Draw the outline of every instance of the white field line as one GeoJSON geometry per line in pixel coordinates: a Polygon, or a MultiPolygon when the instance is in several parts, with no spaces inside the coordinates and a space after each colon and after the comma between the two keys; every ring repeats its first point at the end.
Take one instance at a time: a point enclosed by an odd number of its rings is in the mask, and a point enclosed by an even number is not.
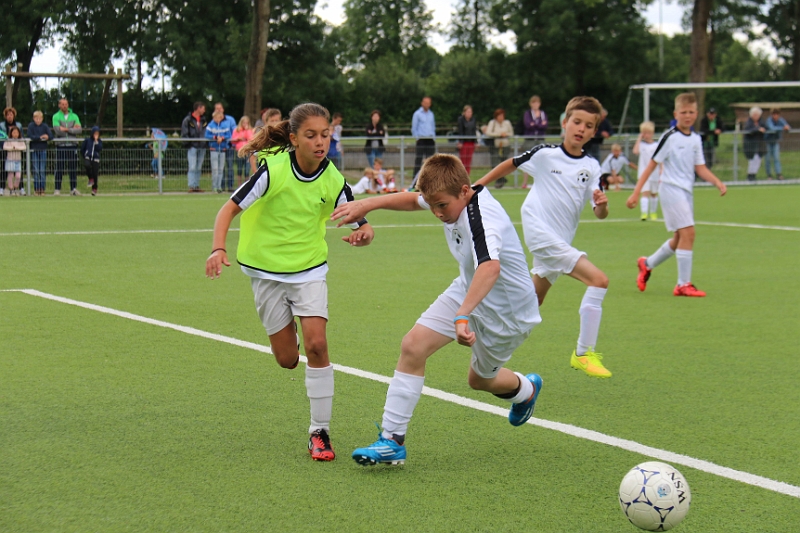
{"type": "MultiPolygon", "coordinates": [[[[641,444],[634,441],[619,438],[567,424],[531,417],[529,424],[556,431],[579,438],[608,445],[674,464],[678,464],[719,476],[800,499],[800,487],[722,466],[707,461],[641,444]]],[[[0,292],[18,292],[123,318],[241,347],[268,354],[272,352],[269,347],[233,338],[105,307],[58,296],[31,289],[12,289],[0,292]]],[[[429,387],[423,387],[423,394],[462,406],[505,417],[509,409],[488,404],[429,387]]],[[[387,384],[392,378],[359,369],[335,364],[335,370],[347,374],[387,384]]],[[[301,361],[307,364],[307,359],[301,355],[301,361]]]]}
{"type": "MultiPolygon", "coordinates": [[[[193,233],[211,233],[214,229],[183,229],[117,230],[81,231],[33,232],[14,232],[0,233],[0,237],[31,236],[72,236],[95,235],[140,234],[170,234],[193,233]]],[[[800,227],[767,225],[726,222],[716,222],[696,221],[694,225],[703,226],[715,226],[740,228],[774,230],[781,231],[800,231],[800,227]]],[[[441,227],[441,223],[431,223],[429,224],[396,224],[374,225],[373,228],[378,229],[407,228],[430,228],[441,227]]],[[[639,222],[639,219],[589,219],[581,220],[580,224],[603,223],[622,223],[639,222]]],[[[229,232],[238,232],[240,228],[231,228],[229,232]]],[[[520,226],[522,222],[514,222],[514,226],[520,226]]],[[[336,229],[333,225],[327,229],[336,229]]]]}

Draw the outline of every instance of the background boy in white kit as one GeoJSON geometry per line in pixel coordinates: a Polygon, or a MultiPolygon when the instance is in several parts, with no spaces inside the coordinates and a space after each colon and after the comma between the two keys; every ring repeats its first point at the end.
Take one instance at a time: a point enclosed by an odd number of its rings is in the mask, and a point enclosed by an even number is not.
{"type": "Polygon", "coordinates": [[[602,303],[608,287],[608,277],[587,259],[586,253],[575,249],[571,244],[576,232],[583,206],[590,201],[596,218],[603,219],[608,216],[607,199],[600,186],[600,164],[583,150],[583,146],[592,138],[601,119],[601,105],[594,97],[574,97],[567,105],[563,125],[566,134],[562,145],[539,145],[515,158],[504,161],[475,183],[485,185],[520,168],[535,179],[521,210],[525,242],[533,256],[533,282],[541,305],[549,289],[560,275],[566,274],[586,284],[587,288],[580,307],[580,331],[576,349],[571,356],[570,363],[573,368],[582,370],[591,376],[607,378],[612,374],[601,364],[602,356],[594,351],[597,341],[602,314],[602,303]]]}
{"type": "Polygon", "coordinates": [[[615,185],[615,191],[619,191],[621,185],[625,179],[621,174],[622,169],[626,166],[628,166],[636,171],[637,165],[629,161],[626,156],[622,153],[622,147],[616,143],[611,146],[611,152],[606,158],[601,165],[602,179],[610,185],[615,185]]]}
{"type": "MultiPolygon", "coordinates": [[[[638,163],[638,176],[640,179],[655,152],[658,145],[653,139],[655,131],[655,124],[651,121],[640,123],[640,133],[632,149],[633,153],[639,156],[638,163]]],[[[640,202],[641,208],[641,220],[646,221],[648,217],[654,221],[657,217],[659,176],[654,176],[653,179],[649,180],[643,190],[640,202]]]]}
{"type": "Polygon", "coordinates": [[[662,136],[653,157],[626,203],[629,208],[635,207],[642,189],[658,164],[663,164],[659,191],[661,195],[662,211],[667,230],[675,233],[652,256],[639,258],[637,264],[638,268],[637,285],[640,291],[644,291],[652,270],[671,256],[676,255],[678,266],[678,282],[673,292],[674,296],[704,297],[706,293],[697,289],[691,282],[693,250],[695,235],[693,212],[693,196],[694,174],[715,185],[723,196],[726,192],[726,187],[705,165],[701,136],[691,130],[697,119],[697,101],[694,93],[682,93],[675,98],[674,116],[678,124],[662,136]]]}
{"type": "Polygon", "coordinates": [[[456,156],[438,153],[427,160],[420,171],[417,186],[420,192],[397,194],[371,198],[342,205],[333,212],[332,219],[341,218],[339,225],[363,218],[363,214],[376,209],[409,211],[428,209],[444,223],[444,230],[451,253],[459,264],[460,274],[423,314],[402,342],[400,359],[388,389],[383,418],[383,428],[376,443],[353,451],[353,460],[365,466],[381,463],[400,464],[406,460],[405,438],[407,427],[423,389],[425,368],[427,358],[454,340],[473,349],[467,382],[473,389],[487,391],[512,403],[508,421],[515,426],[523,425],[531,416],[542,384],[541,377],[536,374],[523,375],[504,368],[514,351],[529,335],[533,327],[540,322],[536,294],[527,271],[525,255],[513,224],[502,207],[483,186],[472,187],[464,166],[456,156]]]}

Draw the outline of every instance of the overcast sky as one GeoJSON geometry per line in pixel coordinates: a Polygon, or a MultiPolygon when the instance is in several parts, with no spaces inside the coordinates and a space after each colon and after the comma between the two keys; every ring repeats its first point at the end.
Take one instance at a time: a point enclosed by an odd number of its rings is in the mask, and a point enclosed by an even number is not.
{"type": "MultiPolygon", "coordinates": [[[[661,30],[669,36],[682,31],[681,24],[684,8],[678,5],[676,1],[663,0],[661,30]]],[[[60,46],[56,45],[45,50],[33,57],[31,72],[58,72],[60,61],[60,46]]],[[[344,0],[319,0],[316,12],[320,17],[335,25],[340,24],[343,20],[344,11],[343,6],[344,0]]],[[[445,28],[449,22],[455,0],[425,0],[429,9],[433,11],[434,22],[445,28]]],[[[659,0],[651,4],[645,13],[645,17],[655,32],[659,23],[659,0]]],[[[510,50],[515,46],[510,32],[504,35],[494,34],[490,39],[494,44],[503,46],[510,50]]],[[[441,53],[446,52],[451,45],[442,36],[434,35],[431,40],[431,45],[441,53]]],[[[122,67],[122,61],[114,61],[115,66],[122,67]]]]}

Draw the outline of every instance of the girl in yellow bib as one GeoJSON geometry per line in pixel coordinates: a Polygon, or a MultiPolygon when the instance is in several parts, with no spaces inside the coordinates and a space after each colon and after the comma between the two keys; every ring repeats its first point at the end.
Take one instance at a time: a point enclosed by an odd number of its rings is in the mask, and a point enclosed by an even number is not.
{"type": "MultiPolygon", "coordinates": [[[[333,368],[330,363],[326,336],[327,314],[327,245],[325,241],[326,223],[336,206],[352,200],[353,196],[343,176],[327,158],[331,137],[329,112],[323,107],[311,102],[294,107],[288,120],[262,128],[238,153],[241,158],[257,153],[259,167],[249,180],[238,188],[220,210],[215,221],[212,251],[206,262],[206,276],[212,279],[220,276],[223,265],[230,266],[226,249],[226,237],[233,218],[242,212],[237,258],[243,272],[250,277],[257,311],[269,337],[272,351],[280,367],[294,369],[299,363],[299,344],[294,317],[300,320],[307,360],[305,382],[310,403],[311,419],[308,448],[313,460],[332,461],[335,456],[329,438],[334,382],[333,368]]],[[[354,246],[366,246],[375,235],[365,218],[352,226],[353,232],[342,239],[354,246]]]]}

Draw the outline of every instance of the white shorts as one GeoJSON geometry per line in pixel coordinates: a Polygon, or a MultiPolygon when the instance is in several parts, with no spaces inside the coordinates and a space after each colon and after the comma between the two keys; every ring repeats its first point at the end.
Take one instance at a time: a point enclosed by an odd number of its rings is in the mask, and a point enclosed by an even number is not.
{"type": "MultiPolygon", "coordinates": [[[[486,329],[480,317],[473,314],[469,320],[469,327],[476,335],[476,341],[471,348],[472,352],[471,367],[479,377],[489,379],[495,377],[499,371],[510,359],[513,353],[529,336],[530,330],[512,335],[500,336],[486,329]]],[[[446,294],[441,294],[421,316],[416,323],[452,339],[456,340],[455,326],[452,319],[456,316],[461,303],[446,294]]]]}
{"type": "Polygon", "coordinates": [[[648,192],[651,194],[658,194],[659,190],[659,182],[660,180],[658,176],[651,176],[645,184],[642,192],[648,192]]]}
{"type": "Polygon", "coordinates": [[[659,189],[663,216],[666,227],[669,232],[674,232],[683,228],[694,226],[693,207],[693,193],[674,185],[662,183],[659,189]]]}
{"type": "Polygon", "coordinates": [[[574,269],[579,259],[587,254],[562,241],[557,243],[533,250],[531,250],[533,257],[533,266],[531,273],[541,278],[547,279],[553,285],[561,274],[570,274],[574,269]]]}
{"type": "Polygon", "coordinates": [[[295,316],[302,317],[308,317],[313,316],[328,319],[327,285],[325,280],[312,281],[301,283],[288,283],[252,277],[251,282],[254,295],[256,309],[268,335],[272,335],[279,332],[291,323],[295,316]]]}

